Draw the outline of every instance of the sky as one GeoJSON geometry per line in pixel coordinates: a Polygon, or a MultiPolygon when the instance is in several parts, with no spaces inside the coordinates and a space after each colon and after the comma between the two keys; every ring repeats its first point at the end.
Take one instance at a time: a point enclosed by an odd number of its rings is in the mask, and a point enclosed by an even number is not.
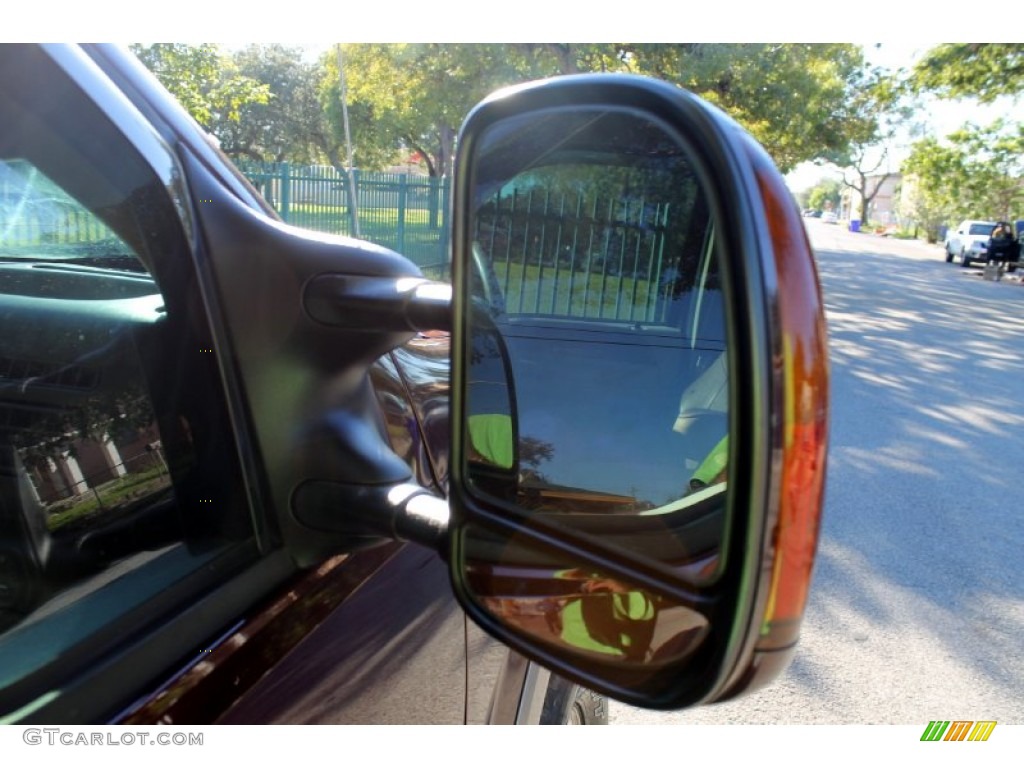
{"type": "Polygon", "coordinates": [[[1020,0],[973,0],[971,18],[987,20],[965,31],[952,23],[950,14],[886,0],[863,0],[852,6],[830,6],[809,0],[728,0],[718,3],[686,4],[673,0],[589,0],[584,4],[554,3],[549,0],[518,0],[495,13],[470,0],[390,0],[386,3],[324,3],[320,0],[296,0],[275,4],[176,0],[171,4],[140,4],[135,0],[49,0],[44,6],[28,3],[8,3],[0,27],[0,42],[23,40],[78,40],[128,42],[147,40],[190,42],[274,42],[291,44],[335,42],[488,42],[572,40],[590,42],[629,38],[646,42],[856,42],[888,40],[896,47],[908,45],[907,41],[948,41],[951,32],[961,36],[985,34],[994,29],[1014,29],[1008,21],[1020,18],[1020,0]]]}

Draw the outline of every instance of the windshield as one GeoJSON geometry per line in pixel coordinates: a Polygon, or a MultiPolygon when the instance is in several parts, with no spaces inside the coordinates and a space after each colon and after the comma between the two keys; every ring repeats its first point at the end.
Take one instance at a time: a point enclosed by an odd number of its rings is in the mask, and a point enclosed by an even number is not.
{"type": "Polygon", "coordinates": [[[983,223],[974,223],[970,225],[969,232],[970,235],[983,235],[987,236],[990,235],[995,225],[994,223],[981,222],[983,223]]]}

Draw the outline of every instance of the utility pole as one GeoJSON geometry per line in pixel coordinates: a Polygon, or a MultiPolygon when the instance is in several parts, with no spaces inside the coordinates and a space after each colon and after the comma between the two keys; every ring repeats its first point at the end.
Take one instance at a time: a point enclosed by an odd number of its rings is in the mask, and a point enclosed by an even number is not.
{"type": "Polygon", "coordinates": [[[347,102],[347,89],[342,49],[340,42],[336,47],[336,54],[339,73],[340,96],[347,154],[347,168],[349,199],[349,210],[353,237],[360,238],[357,194],[353,171],[353,149],[351,140],[347,102]]]}

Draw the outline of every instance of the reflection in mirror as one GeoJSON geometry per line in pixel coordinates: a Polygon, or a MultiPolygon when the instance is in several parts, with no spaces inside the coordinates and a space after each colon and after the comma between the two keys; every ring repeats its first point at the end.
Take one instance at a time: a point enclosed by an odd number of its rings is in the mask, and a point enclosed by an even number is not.
{"type": "Polygon", "coordinates": [[[667,128],[634,111],[578,108],[501,121],[482,134],[474,157],[473,208],[469,222],[473,265],[466,353],[465,414],[466,474],[472,492],[515,505],[555,525],[596,536],[619,547],[658,554],[663,563],[694,575],[708,572],[691,567],[719,549],[723,528],[729,433],[726,326],[712,208],[695,164],[683,143],[667,128]]]}
{"type": "Polygon", "coordinates": [[[520,460],[520,442],[516,433],[518,419],[514,406],[508,353],[500,332],[488,322],[487,316],[481,313],[470,341],[470,378],[467,385],[468,390],[466,427],[468,432],[469,461],[473,467],[474,484],[481,490],[512,502],[516,501],[520,460]]]}
{"type": "Polygon", "coordinates": [[[611,578],[589,568],[557,562],[537,547],[517,541],[502,542],[479,529],[470,529],[472,545],[467,553],[467,582],[489,613],[511,631],[543,642],[554,649],[570,650],[591,660],[630,668],[651,667],[684,659],[700,649],[711,628],[703,614],[620,579],[611,578]]]}

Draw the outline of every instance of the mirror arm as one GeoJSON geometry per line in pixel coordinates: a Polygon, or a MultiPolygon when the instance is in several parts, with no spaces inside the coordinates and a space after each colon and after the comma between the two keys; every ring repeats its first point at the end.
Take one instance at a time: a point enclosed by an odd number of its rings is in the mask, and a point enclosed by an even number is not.
{"type": "Polygon", "coordinates": [[[333,274],[322,274],[308,281],[304,293],[304,306],[309,316],[321,323],[374,332],[386,331],[425,331],[434,330],[451,331],[451,285],[418,277],[356,276],[333,274]]]}
{"type": "Polygon", "coordinates": [[[303,524],[313,529],[357,539],[377,540],[384,538],[410,541],[433,549],[447,560],[447,535],[449,519],[449,508],[447,500],[434,495],[419,485],[408,483],[369,485],[319,481],[311,481],[302,485],[293,495],[292,506],[294,515],[303,524]]]}
{"type": "Polygon", "coordinates": [[[408,495],[398,504],[394,506],[391,520],[394,533],[397,538],[421,544],[435,549],[447,560],[447,552],[444,543],[447,539],[450,510],[447,500],[424,491],[421,487],[413,485],[393,487],[392,495],[408,488],[408,495]]]}
{"type": "Polygon", "coordinates": [[[418,331],[437,330],[450,332],[452,324],[452,287],[450,283],[434,282],[425,282],[415,287],[409,300],[406,305],[406,317],[408,322],[413,329],[418,331]]]}

